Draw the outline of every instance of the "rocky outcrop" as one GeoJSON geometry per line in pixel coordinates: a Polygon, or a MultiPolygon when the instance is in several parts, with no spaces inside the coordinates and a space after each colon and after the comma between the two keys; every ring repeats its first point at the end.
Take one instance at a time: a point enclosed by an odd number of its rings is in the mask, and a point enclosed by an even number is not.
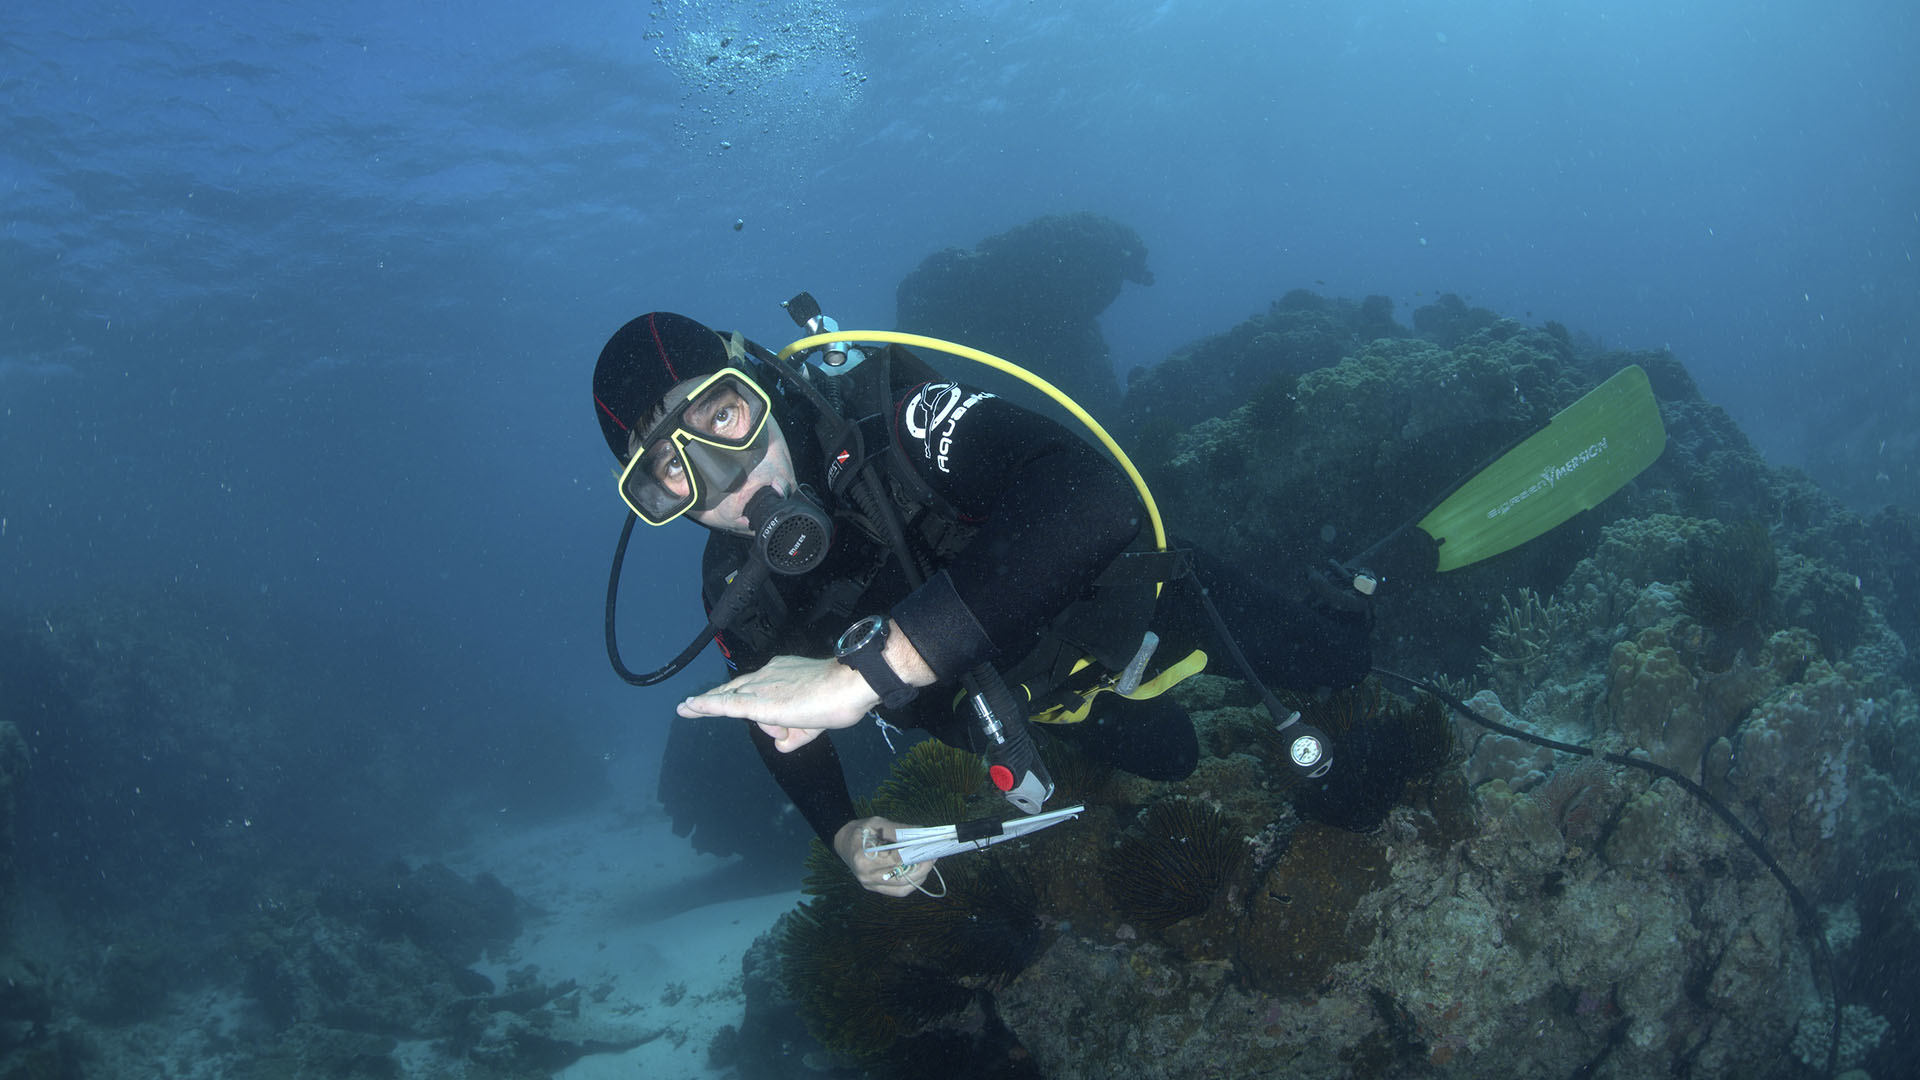
{"type": "MultiPolygon", "coordinates": [[[[900,284],[897,295],[897,325],[901,330],[942,338],[999,355],[1041,375],[1098,415],[1110,414],[1120,394],[1097,317],[1120,296],[1124,284],[1152,285],[1145,244],[1135,230],[1097,214],[1084,212],[1046,216],[988,238],[971,249],[951,248],[926,257],[900,284]]],[[[962,381],[980,382],[975,366],[932,356],[928,359],[962,381]]]]}

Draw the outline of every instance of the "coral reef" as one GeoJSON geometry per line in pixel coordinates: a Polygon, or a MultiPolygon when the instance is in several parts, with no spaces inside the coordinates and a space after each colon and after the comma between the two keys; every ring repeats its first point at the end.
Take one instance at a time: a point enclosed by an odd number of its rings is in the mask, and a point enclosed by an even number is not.
{"type": "MultiPolygon", "coordinates": [[[[1311,1076],[1412,1075],[1438,1068],[1454,1075],[1662,1074],[1680,1052],[1713,1075],[1769,1074],[1796,1017],[1817,1006],[1787,909],[1763,875],[1723,879],[1710,916],[1699,915],[1685,882],[1667,873],[1659,856],[1686,842],[1667,829],[1620,841],[1617,864],[1565,842],[1544,803],[1492,781],[1478,795],[1483,830],[1464,847],[1422,842],[1416,819],[1397,809],[1390,842],[1327,827],[1301,826],[1287,855],[1255,892],[1242,939],[1230,962],[1192,958],[1177,948],[1150,942],[1114,945],[1087,934],[1063,935],[997,998],[1000,1010],[1049,1077],[1262,1075],[1281,1069],[1311,1076]],[[1756,982],[1776,983],[1789,971],[1790,994],[1764,992],[1756,982]],[[1705,1000],[1688,995],[1688,986],[1706,987],[1705,1000]]],[[[1688,807],[1674,807],[1689,828],[1706,829],[1688,807]]],[[[1633,813],[1650,820],[1662,811],[1648,806],[1633,813]]],[[[1714,857],[1731,858],[1723,838],[1714,857]]]]}
{"type": "Polygon", "coordinates": [[[620,1051],[660,1036],[661,1032],[583,1024],[579,1019],[581,989],[572,980],[544,983],[533,968],[513,970],[504,988],[470,968],[486,950],[497,950],[518,933],[517,903],[502,885],[484,874],[470,881],[435,863],[415,868],[393,865],[373,875],[317,881],[311,888],[290,890],[256,912],[231,946],[268,1030],[260,1034],[273,1051],[248,1066],[256,1070],[287,1069],[390,1076],[399,1066],[399,1040],[439,1040],[451,1054],[486,1066],[491,1076],[544,1077],[587,1054],[620,1051]]]}
{"type": "Polygon", "coordinates": [[[15,883],[14,874],[15,822],[17,811],[17,791],[25,779],[30,763],[27,745],[15,724],[0,719],[0,942],[4,942],[10,933],[15,883]]]}
{"type": "Polygon", "coordinates": [[[1643,750],[1651,760],[1689,776],[1698,775],[1705,747],[1721,734],[1701,723],[1703,708],[1698,676],[1683,661],[1663,630],[1649,627],[1632,640],[1615,645],[1610,664],[1607,730],[1616,734],[1624,746],[1643,750]]]}
{"type": "MultiPolygon", "coordinates": [[[[1540,784],[1555,768],[1554,752],[1537,744],[1478,726],[1463,718],[1454,718],[1456,735],[1465,751],[1464,775],[1469,787],[1477,788],[1490,781],[1499,780],[1515,791],[1526,791],[1540,784]]],[[[1482,715],[1505,727],[1526,730],[1528,724],[1504,710],[1495,691],[1486,690],[1472,696],[1464,703],[1482,715]]]]}
{"type": "MultiPolygon", "coordinates": [[[[1889,627],[1904,641],[1910,643],[1920,640],[1920,515],[1889,506],[1876,514],[1865,526],[1867,550],[1879,559],[1874,565],[1879,580],[1871,594],[1881,598],[1881,612],[1889,627]]],[[[1912,650],[1898,668],[1899,675],[1910,683],[1920,679],[1920,650],[1912,650]]],[[[1869,593],[1863,580],[1860,592],[1869,593]]]]}
{"type": "MultiPolygon", "coordinates": [[[[1868,636],[1872,623],[1834,587],[1859,577],[1856,594],[1883,599],[1880,615],[1891,627],[1920,629],[1920,587],[1905,547],[1917,532],[1907,515],[1886,511],[1870,526],[1797,474],[1769,468],[1722,410],[1704,401],[1676,357],[1661,351],[1605,351],[1556,327],[1534,329],[1510,320],[1429,320],[1427,337],[1400,331],[1361,339],[1334,320],[1286,361],[1268,360],[1246,345],[1270,329],[1271,313],[1183,350],[1132,382],[1119,428],[1178,534],[1208,537],[1215,552],[1251,565],[1293,567],[1352,557],[1594,385],[1629,363],[1645,368],[1659,398],[1670,441],[1663,457],[1613,499],[1514,551],[1434,580],[1417,531],[1375,555],[1391,586],[1381,602],[1399,632],[1381,641],[1378,659],[1390,667],[1464,675],[1481,662],[1477,643],[1445,630],[1465,612],[1503,614],[1500,595],[1522,587],[1550,598],[1612,523],[1634,519],[1683,523],[1672,569],[1633,579],[1686,593],[1692,567],[1731,601],[1758,594],[1727,575],[1743,570],[1763,572],[1764,547],[1748,543],[1751,559],[1724,546],[1732,523],[1763,522],[1783,576],[1800,556],[1812,560],[1811,586],[1793,614],[1844,649],[1868,636]]],[[[1287,312],[1300,332],[1353,305],[1308,296],[1288,299],[1287,312]]],[[[1748,632],[1777,630],[1780,614],[1769,608],[1748,632]]]]}
{"type": "Polygon", "coordinates": [[[1421,335],[1447,348],[1453,348],[1468,340],[1473,334],[1499,323],[1500,316],[1485,308],[1471,307],[1459,296],[1452,294],[1442,294],[1431,303],[1416,310],[1413,317],[1414,329],[1421,335]]]}
{"type": "Polygon", "coordinates": [[[1306,823],[1291,835],[1286,853],[1252,889],[1234,957],[1234,971],[1251,986],[1271,994],[1306,994],[1318,991],[1336,963],[1358,960],[1377,935],[1377,919],[1354,914],[1362,898],[1387,881],[1384,846],[1345,829],[1306,823]]]}
{"type": "MultiPolygon", "coordinates": [[[[780,988],[819,1045],[846,1061],[871,1065],[880,1062],[903,1041],[939,1037],[934,1027],[976,1006],[979,993],[1004,983],[1024,967],[1043,940],[1034,885],[1014,865],[988,854],[944,861],[940,867],[946,888],[943,896],[917,895],[902,901],[863,890],[834,853],[816,841],[807,859],[806,891],[814,897],[787,917],[778,931],[780,988]]],[[[968,800],[980,792],[986,773],[978,758],[928,739],[902,755],[872,801],[871,812],[909,823],[949,822],[1006,810],[999,798],[968,800]]]]}
{"type": "Polygon", "coordinates": [[[1502,615],[1497,618],[1490,632],[1490,644],[1481,648],[1485,658],[1481,669],[1501,692],[1518,697],[1521,688],[1529,686],[1541,676],[1554,655],[1566,620],[1564,609],[1550,596],[1544,603],[1539,594],[1528,588],[1523,587],[1501,597],[1502,615]]]}
{"type": "MultiPolygon", "coordinates": [[[[605,768],[555,725],[497,716],[440,682],[421,687],[419,653],[360,627],[177,588],[107,590],[0,629],[0,837],[15,842],[0,864],[32,884],[31,929],[0,950],[8,991],[0,994],[0,1076],[172,1075],[182,1060],[227,1075],[393,1076],[404,1067],[397,1039],[436,1038],[502,1077],[543,1075],[593,1046],[630,1043],[633,1032],[568,1031],[564,991],[540,1001],[494,991],[466,965],[519,931],[517,901],[495,882],[387,860],[404,847],[445,840],[478,791],[523,815],[576,807],[595,797],[605,768]],[[407,700],[408,693],[433,694],[436,706],[407,700]]],[[[0,906],[12,901],[13,879],[0,876],[0,906]]]]}
{"type": "Polygon", "coordinates": [[[1790,850],[1808,859],[1822,852],[1838,832],[1853,783],[1865,769],[1865,734],[1870,727],[1887,722],[1886,709],[1853,680],[1821,660],[1810,665],[1801,680],[1769,696],[1748,716],[1735,735],[1723,779],[1730,793],[1755,811],[1770,833],[1780,838],[1790,850]]]}
{"type": "Polygon", "coordinates": [[[1770,535],[1763,524],[1750,520],[1733,527],[1713,530],[1707,540],[1689,553],[1686,601],[1696,618],[1710,628],[1723,631],[1762,617],[1779,573],[1779,559],[1770,535]]]}
{"type": "MultiPolygon", "coordinates": [[[[1920,961],[1920,860],[1905,855],[1920,827],[1913,641],[1920,624],[1920,524],[1897,509],[1864,520],[1796,474],[1771,468],[1668,351],[1609,351],[1552,323],[1537,329],[1445,297],[1398,325],[1385,301],[1352,302],[1300,293],[1133,376],[1116,422],[1175,534],[1206,537],[1209,551],[1276,577],[1356,554],[1625,364],[1647,370],[1669,434],[1667,453],[1612,499],[1510,553],[1437,578],[1419,536],[1381,551],[1375,661],[1390,669],[1431,673],[1506,727],[1665,765],[1701,783],[1754,830],[1814,902],[1832,908],[1860,881],[1859,918],[1883,948],[1836,940],[1848,1064],[1895,1076],[1915,1048],[1920,1014],[1899,973],[1920,961]]],[[[1823,1047],[1828,990],[1784,891],[1718,818],[1673,783],[1606,759],[1564,754],[1456,719],[1417,727],[1446,737],[1399,742],[1412,728],[1364,723],[1376,710],[1335,695],[1292,703],[1370,760],[1424,761],[1419,769],[1351,770],[1329,785],[1304,784],[1276,766],[1258,698],[1234,680],[1207,674],[1174,691],[1194,719],[1204,758],[1189,780],[1160,785],[1117,774],[1087,784],[1088,814],[1046,841],[974,857],[1018,868],[1052,930],[1031,963],[1002,986],[977,992],[956,1016],[999,1018],[1047,1077],[1262,1075],[1793,1075],[1823,1047]],[[1149,807],[1178,804],[1214,808],[1246,847],[1246,860],[1217,883],[1188,868],[1146,894],[1184,900],[1155,908],[1124,891],[1152,865],[1139,823],[1149,807]]]]}
{"type": "Polygon", "coordinates": [[[498,950],[519,935],[522,926],[515,896],[491,874],[482,873],[469,881],[436,861],[414,867],[398,859],[372,872],[328,874],[317,893],[316,906],[325,915],[358,920],[380,940],[405,938],[453,965],[464,966],[477,961],[487,949],[498,950]]]}
{"type": "MultiPolygon", "coordinates": [[[[1450,350],[1420,338],[1393,335],[1356,343],[1350,335],[1330,336],[1342,358],[1328,366],[1270,376],[1292,380],[1285,393],[1267,392],[1260,375],[1182,383],[1222,388],[1225,410],[1180,429],[1157,419],[1167,402],[1138,379],[1124,406],[1132,453],[1178,534],[1207,537],[1210,552],[1251,566],[1310,567],[1356,556],[1489,458],[1569,404],[1596,381],[1557,337],[1503,320],[1450,350]]],[[[1432,549],[1420,550],[1417,530],[1381,552],[1375,570],[1407,586],[1392,592],[1392,603],[1406,614],[1404,635],[1384,643],[1387,666],[1410,667],[1401,658],[1421,657],[1419,669],[1464,672],[1479,661],[1469,642],[1439,630],[1451,616],[1482,609],[1499,590],[1516,584],[1481,565],[1432,582],[1432,549]]],[[[1580,555],[1573,535],[1550,534],[1502,559],[1524,564],[1518,585],[1564,573],[1580,555]]],[[[1203,367],[1211,356],[1204,351],[1185,362],[1203,367]]]]}
{"type": "MultiPolygon", "coordinates": [[[[1898,1076],[1915,1048],[1916,1003],[1902,973],[1920,960],[1919,767],[1909,637],[1920,628],[1920,527],[1894,511],[1863,521],[1795,475],[1770,469],[1667,352],[1607,353],[1555,326],[1534,330],[1449,299],[1416,313],[1411,334],[1386,309],[1360,306],[1298,294],[1234,331],[1194,345],[1131,381],[1124,424],[1175,528],[1246,564],[1280,569],[1351,554],[1626,362],[1648,369],[1670,431],[1667,455],[1610,501],[1512,553],[1439,578],[1392,574],[1377,603],[1379,655],[1389,667],[1438,672],[1480,712],[1508,728],[1669,767],[1704,786],[1750,828],[1825,916],[1842,1006],[1841,1066],[1898,1076]]],[[[1173,691],[1194,718],[1204,757],[1190,779],[1167,785],[1116,775],[1095,786],[1088,813],[1061,838],[977,857],[1019,867],[1053,928],[1029,963],[966,1005],[1001,1020],[1043,1076],[1710,1075],[1793,1077],[1824,1064],[1832,991],[1793,905],[1751,850],[1683,786],[1612,759],[1564,753],[1363,689],[1291,702],[1357,752],[1347,789],[1298,781],[1274,762],[1269,719],[1235,680],[1201,675],[1173,691]],[[1204,857],[1224,837],[1241,846],[1242,860],[1204,857]],[[1208,819],[1166,827],[1172,809],[1208,819]]]]}
{"type": "Polygon", "coordinates": [[[1869,616],[1859,578],[1820,560],[1796,553],[1782,557],[1773,602],[1779,606],[1779,622],[1806,630],[1818,640],[1822,653],[1831,661],[1845,657],[1866,639],[1876,620],[1869,616]]]}
{"type": "Polygon", "coordinates": [[[1323,298],[1305,290],[1293,290],[1261,312],[1225,333],[1208,337],[1176,351],[1157,366],[1129,373],[1123,423],[1138,432],[1148,429],[1171,436],[1209,418],[1224,416],[1246,402],[1247,393],[1289,395],[1297,376],[1335,364],[1356,346],[1381,338],[1407,337],[1409,332],[1394,321],[1392,301],[1385,297],[1369,297],[1357,304],[1347,300],[1323,298]]]}
{"type": "Polygon", "coordinates": [[[906,905],[868,892],[835,890],[795,912],[783,926],[781,948],[786,986],[813,1037],[828,1049],[854,1062],[874,1063],[894,1050],[903,1039],[926,1034],[927,1027],[963,1011],[975,1002],[976,991],[1001,986],[1037,952],[1042,931],[1031,887],[993,859],[942,867],[948,890],[944,897],[917,897],[906,905]]]}

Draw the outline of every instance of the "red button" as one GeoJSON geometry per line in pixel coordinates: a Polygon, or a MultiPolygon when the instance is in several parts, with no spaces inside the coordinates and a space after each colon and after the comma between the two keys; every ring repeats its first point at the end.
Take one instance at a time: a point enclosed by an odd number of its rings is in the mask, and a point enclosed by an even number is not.
{"type": "Polygon", "coordinates": [[[991,780],[998,789],[1004,792],[1012,790],[1016,779],[1010,769],[1003,765],[993,765],[989,771],[991,780]]]}

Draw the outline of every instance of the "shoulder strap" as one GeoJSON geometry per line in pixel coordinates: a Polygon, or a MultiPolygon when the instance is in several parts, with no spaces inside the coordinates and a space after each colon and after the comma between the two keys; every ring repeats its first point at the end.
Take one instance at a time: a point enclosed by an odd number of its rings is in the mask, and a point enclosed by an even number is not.
{"type": "Polygon", "coordinates": [[[1133,550],[1122,552],[1095,581],[1096,588],[1144,582],[1163,583],[1174,581],[1192,572],[1191,555],[1189,549],[1172,548],[1163,551],[1149,550],[1133,550]]]}
{"type": "Polygon", "coordinates": [[[819,441],[825,452],[827,483],[837,498],[846,499],[855,477],[869,463],[879,467],[904,524],[913,522],[929,509],[942,521],[957,522],[960,516],[947,500],[940,496],[917,471],[895,431],[899,394],[943,377],[912,352],[896,344],[874,350],[855,370],[818,380],[830,384],[822,389],[822,396],[833,402],[841,413],[818,421],[819,441]]]}
{"type": "Polygon", "coordinates": [[[905,496],[906,501],[921,508],[936,507],[946,518],[958,520],[958,513],[928,485],[907,456],[894,428],[901,394],[905,391],[942,378],[938,372],[905,347],[889,344],[878,356],[882,377],[874,379],[869,391],[873,414],[879,419],[879,436],[884,440],[887,468],[897,492],[905,496]]]}
{"type": "Polygon", "coordinates": [[[945,377],[904,346],[890,345],[886,348],[889,375],[884,392],[876,402],[881,420],[881,437],[885,438],[887,472],[896,502],[939,563],[960,552],[979,529],[965,522],[957,509],[927,483],[908,455],[895,429],[901,394],[931,382],[942,381],[945,377]]]}

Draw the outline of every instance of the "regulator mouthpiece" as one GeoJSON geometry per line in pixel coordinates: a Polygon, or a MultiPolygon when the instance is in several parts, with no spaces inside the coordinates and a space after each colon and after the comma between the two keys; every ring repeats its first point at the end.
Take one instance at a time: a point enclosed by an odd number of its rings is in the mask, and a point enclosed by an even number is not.
{"type": "Polygon", "coordinates": [[[829,549],[832,533],[831,521],[822,509],[799,489],[785,497],[769,485],[763,488],[750,499],[746,509],[746,517],[753,532],[757,553],[771,570],[782,575],[797,575],[813,570],[823,561],[829,549]]]}

